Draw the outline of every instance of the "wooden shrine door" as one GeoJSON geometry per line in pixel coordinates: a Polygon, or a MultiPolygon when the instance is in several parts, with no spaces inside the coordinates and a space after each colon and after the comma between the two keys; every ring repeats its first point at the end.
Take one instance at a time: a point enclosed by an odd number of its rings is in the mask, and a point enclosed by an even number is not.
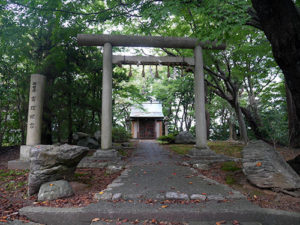
{"type": "Polygon", "coordinates": [[[156,137],[155,134],[155,120],[152,120],[144,119],[139,121],[139,134],[140,138],[147,139],[154,139],[156,137]]]}

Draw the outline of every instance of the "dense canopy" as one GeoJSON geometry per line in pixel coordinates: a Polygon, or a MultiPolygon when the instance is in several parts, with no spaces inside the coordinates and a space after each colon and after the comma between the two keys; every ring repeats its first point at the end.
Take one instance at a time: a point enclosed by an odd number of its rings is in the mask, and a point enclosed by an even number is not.
{"type": "MultiPolygon", "coordinates": [[[[0,0],[0,147],[25,143],[28,105],[29,81],[31,74],[38,73],[47,76],[47,87],[45,99],[42,143],[65,142],[73,143],[72,134],[77,131],[92,133],[100,129],[101,115],[102,49],[95,47],[82,47],[77,45],[77,34],[112,34],[154,36],[189,37],[205,42],[226,43],[226,50],[204,50],[204,61],[206,92],[206,116],[209,139],[239,139],[246,142],[250,139],[263,139],[274,144],[300,146],[300,112],[299,85],[299,51],[299,40],[300,28],[299,1],[276,1],[273,5],[268,1],[230,0],[110,0],[103,1],[85,0],[53,0],[49,1],[35,0],[0,0]],[[264,14],[267,8],[276,12],[292,12],[287,14],[264,14]],[[286,35],[282,37],[278,29],[285,29],[286,35]],[[281,24],[279,15],[288,15],[281,24]],[[298,68],[290,67],[298,64],[298,68]],[[288,48],[282,53],[282,48],[288,48]]],[[[169,120],[169,132],[174,133],[184,130],[194,132],[195,121],[194,116],[193,68],[189,67],[153,65],[155,66],[115,66],[113,72],[113,127],[128,128],[129,110],[132,105],[140,104],[152,98],[162,102],[164,114],[169,120]]],[[[113,53],[119,55],[193,56],[192,49],[175,49],[169,48],[155,49],[113,47],[113,53]]]]}

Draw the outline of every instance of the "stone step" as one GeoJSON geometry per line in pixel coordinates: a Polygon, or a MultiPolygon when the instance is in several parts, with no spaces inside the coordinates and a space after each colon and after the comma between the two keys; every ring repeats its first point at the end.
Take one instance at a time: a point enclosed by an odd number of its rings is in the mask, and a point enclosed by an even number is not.
{"type": "MultiPolygon", "coordinates": [[[[151,221],[154,219],[143,220],[139,221],[140,220],[134,220],[126,222],[122,222],[121,218],[120,220],[115,220],[97,221],[93,222],[89,225],[107,225],[118,224],[118,222],[123,225],[133,225],[131,224],[141,225],[154,224],[156,223],[151,221]]],[[[220,224],[225,225],[232,225],[234,221],[193,221],[181,222],[182,223],[175,221],[158,221],[159,224],[166,224],[171,223],[187,225],[216,225],[217,223],[218,222],[223,222],[220,224]]],[[[236,225],[263,225],[263,224],[259,222],[254,222],[250,221],[248,222],[240,222],[236,225]]],[[[158,222],[155,220],[154,220],[154,221],[158,222]]]]}
{"type": "Polygon", "coordinates": [[[225,203],[210,202],[203,204],[190,204],[186,205],[176,204],[169,204],[168,207],[163,207],[159,204],[149,204],[129,202],[120,202],[116,203],[110,202],[101,202],[97,204],[92,204],[84,208],[62,208],[40,207],[27,207],[23,208],[18,212],[33,221],[44,224],[51,225],[71,225],[90,225],[94,218],[116,219],[116,218],[132,220],[146,220],[150,218],[154,218],[160,221],[170,221],[185,222],[192,221],[191,224],[199,224],[199,221],[203,221],[209,223],[211,221],[231,221],[235,220],[248,223],[247,225],[253,224],[274,225],[281,225],[285,224],[292,225],[299,225],[300,217],[300,213],[289,212],[277,210],[258,208],[260,207],[250,207],[241,201],[236,201],[233,203],[229,202],[225,203]]]}

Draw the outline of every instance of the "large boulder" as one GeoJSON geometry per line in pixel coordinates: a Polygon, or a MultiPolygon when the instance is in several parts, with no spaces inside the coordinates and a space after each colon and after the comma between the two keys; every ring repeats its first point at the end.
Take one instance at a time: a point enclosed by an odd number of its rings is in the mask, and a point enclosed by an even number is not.
{"type": "Polygon", "coordinates": [[[73,133],[73,140],[76,145],[90,148],[91,149],[98,149],[100,145],[98,144],[101,142],[100,137],[101,139],[101,134],[99,130],[98,133],[97,131],[93,137],[90,135],[86,133],[80,132],[73,133]]]}
{"type": "Polygon", "coordinates": [[[87,154],[89,149],[86,147],[84,147],[65,144],[60,146],[48,145],[38,145],[31,148],[30,155],[30,171],[28,181],[28,194],[30,195],[34,194],[38,192],[41,185],[46,182],[58,180],[63,179],[67,179],[73,177],[74,172],[78,164],[82,159],[87,154]]]}
{"type": "Polygon", "coordinates": [[[76,132],[75,134],[74,132],[72,136],[74,141],[77,141],[81,139],[89,137],[90,135],[86,133],[80,132],[76,132]]]}
{"type": "Polygon", "coordinates": [[[94,139],[90,137],[85,137],[87,138],[80,139],[77,143],[78,147],[79,146],[87,147],[91,149],[95,149],[99,148],[99,143],[94,139]]]}
{"type": "Polygon", "coordinates": [[[182,131],[184,132],[180,132],[175,138],[175,143],[178,144],[191,144],[195,143],[195,139],[193,135],[190,132],[186,131],[182,131]]]}
{"type": "Polygon", "coordinates": [[[300,186],[300,177],[286,162],[278,152],[274,150],[272,146],[264,142],[259,140],[260,141],[252,141],[244,148],[242,152],[243,158],[243,171],[249,181],[253,184],[261,188],[270,188],[281,191],[285,192],[290,191],[297,191],[299,194],[300,186]]]}
{"type": "Polygon", "coordinates": [[[48,182],[41,185],[40,190],[39,188],[38,199],[39,201],[52,200],[67,197],[74,195],[74,194],[73,190],[71,186],[67,181],[63,180],[59,180],[59,181],[48,182]]]}

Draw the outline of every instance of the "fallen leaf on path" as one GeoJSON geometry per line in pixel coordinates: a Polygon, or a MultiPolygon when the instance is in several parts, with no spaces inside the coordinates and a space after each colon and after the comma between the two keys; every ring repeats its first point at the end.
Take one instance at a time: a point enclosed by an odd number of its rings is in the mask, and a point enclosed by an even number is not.
{"type": "Polygon", "coordinates": [[[189,182],[189,184],[192,184],[194,182],[189,182]]]}
{"type": "Polygon", "coordinates": [[[169,206],[167,205],[162,205],[161,208],[167,208],[169,206]]]}
{"type": "Polygon", "coordinates": [[[262,163],[261,162],[257,162],[256,165],[258,167],[262,166],[262,163]]]}
{"type": "Polygon", "coordinates": [[[96,218],[92,219],[92,222],[95,222],[100,221],[100,218],[96,218]]]}
{"type": "Polygon", "coordinates": [[[105,193],[102,191],[98,193],[101,195],[105,193]]]}
{"type": "Polygon", "coordinates": [[[219,225],[227,223],[225,222],[227,221],[224,220],[216,222],[216,225],[219,225]]]}
{"type": "Polygon", "coordinates": [[[233,220],[232,224],[235,225],[240,225],[239,221],[235,220],[233,220]]]}

